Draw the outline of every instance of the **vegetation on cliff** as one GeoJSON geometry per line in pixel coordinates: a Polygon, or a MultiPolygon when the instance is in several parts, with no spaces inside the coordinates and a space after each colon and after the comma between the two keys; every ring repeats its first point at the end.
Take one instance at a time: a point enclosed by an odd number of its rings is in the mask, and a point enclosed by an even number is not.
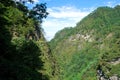
{"type": "Polygon", "coordinates": [[[48,13],[46,10],[47,8],[45,3],[38,4],[33,7],[32,9],[28,9],[28,8],[29,7],[25,6],[26,2],[33,3],[33,1],[31,0],[0,0],[0,80],[97,80],[103,78],[104,80],[109,79],[111,79],[115,77],[120,78],[120,7],[118,4],[117,6],[113,8],[107,7],[100,7],[98,8],[87,16],[84,19],[77,23],[77,26],[73,28],[73,27],[66,28],[56,33],[55,37],[48,44],[44,37],[43,32],[43,30],[41,26],[43,18],[47,17],[48,13]]]}
{"type": "Polygon", "coordinates": [[[78,23],[77,22],[77,26],[73,28],[66,28],[58,32],[55,36],[50,42],[51,50],[52,48],[52,53],[55,59],[56,60],[54,65],[55,67],[54,72],[55,70],[54,77],[55,75],[55,80],[97,80],[102,77],[105,79],[109,79],[110,77],[115,75],[119,77],[120,77],[120,69],[119,71],[120,64],[119,60],[120,56],[120,7],[118,4],[117,6],[113,8],[107,7],[100,7],[91,13],[78,23]]]}
{"type": "Polygon", "coordinates": [[[0,0],[0,80],[49,80],[51,76],[51,69],[50,50],[46,41],[43,35],[43,32],[41,27],[42,19],[47,17],[48,13],[46,10],[46,4],[40,3],[42,4],[37,4],[33,9],[29,10],[27,6],[25,6],[26,2],[34,3],[33,2],[32,0],[0,0]]]}

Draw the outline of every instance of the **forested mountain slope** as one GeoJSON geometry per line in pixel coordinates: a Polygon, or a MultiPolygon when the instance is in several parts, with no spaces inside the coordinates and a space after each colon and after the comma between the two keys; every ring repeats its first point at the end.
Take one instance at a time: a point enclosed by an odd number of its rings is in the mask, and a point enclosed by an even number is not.
{"type": "Polygon", "coordinates": [[[26,2],[33,3],[33,0],[0,0],[0,80],[48,80],[52,77],[51,65],[51,53],[48,45],[43,35],[42,26],[41,28],[42,20],[42,19],[47,17],[46,5],[42,3],[41,4],[37,4],[33,9],[29,10],[27,6],[25,6],[25,4],[26,2]]]}
{"type": "Polygon", "coordinates": [[[113,8],[107,7],[100,7],[98,8],[87,16],[81,21],[78,24],[77,22],[77,26],[73,28],[66,28],[60,31],[55,35],[54,39],[51,40],[49,44],[52,51],[53,56],[55,60],[54,61],[54,67],[53,72],[54,70],[53,76],[54,74],[54,80],[120,80],[120,7],[119,5],[113,8]]]}

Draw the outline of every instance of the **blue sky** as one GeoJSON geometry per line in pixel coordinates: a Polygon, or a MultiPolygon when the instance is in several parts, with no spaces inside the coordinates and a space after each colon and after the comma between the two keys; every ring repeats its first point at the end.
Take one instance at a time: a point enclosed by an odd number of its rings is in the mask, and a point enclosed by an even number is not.
{"type": "Polygon", "coordinates": [[[46,18],[42,24],[42,26],[45,32],[45,36],[48,41],[52,39],[57,31],[58,31],[66,27],[75,27],[76,23],[83,19],[86,16],[98,7],[102,6],[106,6],[113,7],[116,5],[119,5],[120,4],[120,0],[34,0],[36,4],[37,3],[47,3],[47,5],[48,9],[47,9],[49,13],[48,17],[46,18]]]}

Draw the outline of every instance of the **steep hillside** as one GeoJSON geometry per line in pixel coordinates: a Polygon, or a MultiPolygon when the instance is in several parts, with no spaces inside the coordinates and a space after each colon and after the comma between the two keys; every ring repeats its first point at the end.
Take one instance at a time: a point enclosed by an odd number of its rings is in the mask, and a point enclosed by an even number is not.
{"type": "Polygon", "coordinates": [[[27,6],[23,5],[27,2],[31,3],[30,2],[33,0],[0,0],[0,80],[49,80],[52,76],[51,66],[51,53],[48,45],[43,35],[43,32],[40,24],[41,24],[42,19],[46,17],[47,15],[46,9],[46,5],[44,4],[37,4],[33,9],[29,10],[27,6]]]}
{"type": "Polygon", "coordinates": [[[109,80],[107,79],[116,80],[120,80],[120,7],[119,5],[113,8],[107,7],[100,7],[98,8],[87,16],[81,21],[78,24],[77,22],[77,26],[73,28],[66,28],[58,32],[55,36],[50,42],[50,46],[52,51],[53,57],[55,58],[54,65],[54,70],[53,76],[54,74],[54,80],[109,80]]]}

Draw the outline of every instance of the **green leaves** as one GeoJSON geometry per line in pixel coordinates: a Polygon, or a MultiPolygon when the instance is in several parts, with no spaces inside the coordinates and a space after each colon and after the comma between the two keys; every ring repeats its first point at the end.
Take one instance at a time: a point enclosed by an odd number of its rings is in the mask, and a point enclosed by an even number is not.
{"type": "Polygon", "coordinates": [[[42,21],[42,19],[47,17],[48,13],[46,9],[47,9],[46,4],[47,3],[42,3],[40,4],[36,4],[35,8],[34,6],[33,9],[30,11],[29,16],[30,18],[34,18],[40,21],[41,23],[42,21]]]}
{"type": "MultiPolygon", "coordinates": [[[[37,29],[41,29],[40,28],[36,28],[36,25],[40,27],[40,23],[38,19],[34,19],[34,17],[30,18],[29,18],[27,13],[29,12],[29,11],[25,5],[21,3],[12,1],[12,0],[4,0],[0,1],[0,39],[0,80],[47,80],[49,79],[43,71],[44,62],[45,60],[41,59],[44,57],[40,55],[46,54],[49,52],[44,53],[42,52],[40,47],[41,45],[42,44],[36,42],[41,39],[43,36],[41,30],[36,31],[37,29]],[[37,34],[38,31],[40,36],[41,34],[42,36],[37,39],[36,40],[37,34]]],[[[31,2],[33,0],[27,0],[31,2]]],[[[43,40],[45,42],[46,42],[44,38],[43,40]]],[[[46,44],[45,47],[47,47],[46,44]]],[[[45,50],[47,50],[46,48],[45,50]]]]}
{"type": "Polygon", "coordinates": [[[113,66],[110,62],[113,60],[114,60],[119,57],[120,57],[120,35],[119,31],[120,25],[119,26],[120,20],[120,11],[119,13],[120,6],[116,6],[115,8],[103,7],[98,8],[90,14],[77,24],[77,26],[71,29],[71,28],[64,29],[56,33],[55,37],[50,42],[51,47],[55,60],[56,60],[54,64],[56,68],[54,70],[56,74],[55,77],[57,76],[59,80],[97,80],[96,72],[97,70],[96,69],[99,64],[101,65],[104,73],[104,75],[110,75],[107,77],[109,77],[115,74],[120,74],[118,70],[119,70],[119,64],[113,66]]]}

